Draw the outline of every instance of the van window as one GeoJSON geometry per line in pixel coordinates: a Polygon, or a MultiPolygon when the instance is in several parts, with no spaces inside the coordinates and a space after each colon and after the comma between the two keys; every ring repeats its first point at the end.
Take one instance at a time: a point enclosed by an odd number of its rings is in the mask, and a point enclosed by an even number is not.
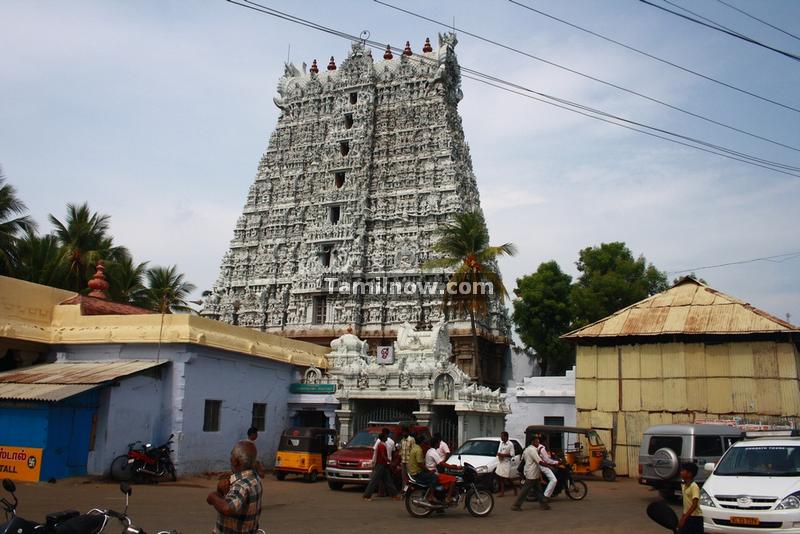
{"type": "Polygon", "coordinates": [[[653,455],[658,450],[665,447],[671,449],[679,456],[681,455],[683,438],[680,436],[651,436],[648,451],[648,455],[653,455]]]}
{"type": "Polygon", "coordinates": [[[516,440],[511,440],[514,446],[515,453],[514,451],[515,456],[517,455],[521,455],[523,451],[523,449],[519,442],[516,440]]]}
{"type": "Polygon", "coordinates": [[[723,453],[722,442],[720,436],[695,436],[694,443],[694,457],[720,457],[723,453]]]}

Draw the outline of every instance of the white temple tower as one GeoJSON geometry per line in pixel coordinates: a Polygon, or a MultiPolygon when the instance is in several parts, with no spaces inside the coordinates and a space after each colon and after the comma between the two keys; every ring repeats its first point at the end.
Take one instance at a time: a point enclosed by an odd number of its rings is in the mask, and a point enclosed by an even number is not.
{"type": "MultiPolygon", "coordinates": [[[[326,69],[319,70],[314,60],[309,73],[287,64],[274,102],[282,111],[234,231],[234,238],[222,261],[219,278],[202,312],[206,317],[326,345],[349,327],[371,347],[391,344],[404,321],[427,329],[442,317],[440,293],[406,292],[410,285],[445,281],[448,277],[440,271],[421,271],[420,266],[431,258],[438,228],[457,213],[479,208],[479,195],[457,107],[462,95],[453,34],[440,35],[437,50],[427,41],[421,54],[412,54],[409,45],[401,56],[386,52],[383,60],[374,61],[370,50],[355,42],[348,57],[337,67],[332,57],[326,69]]],[[[502,385],[503,360],[508,344],[506,311],[493,300],[490,315],[480,320],[480,349],[484,383],[502,385]]],[[[469,321],[462,317],[448,317],[455,362],[474,377],[469,321]]]]}

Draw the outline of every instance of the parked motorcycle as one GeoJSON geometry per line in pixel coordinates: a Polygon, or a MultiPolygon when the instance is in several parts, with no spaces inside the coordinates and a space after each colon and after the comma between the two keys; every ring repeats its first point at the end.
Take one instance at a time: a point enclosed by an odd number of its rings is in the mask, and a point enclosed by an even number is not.
{"type": "Polygon", "coordinates": [[[167,478],[173,481],[177,479],[175,467],[171,459],[170,453],[174,451],[171,448],[173,434],[171,434],[167,442],[160,446],[154,447],[148,443],[136,442],[129,444],[127,454],[116,457],[112,462],[110,470],[112,478],[119,481],[132,481],[136,482],[149,480],[156,481],[167,478]]]}
{"type": "Polygon", "coordinates": [[[470,514],[476,517],[486,517],[492,512],[494,505],[494,500],[490,491],[477,485],[478,479],[478,474],[475,468],[469,463],[463,463],[463,469],[456,473],[456,486],[452,503],[446,503],[445,499],[447,492],[443,486],[436,484],[429,486],[415,480],[409,475],[409,485],[405,495],[405,505],[408,513],[414,517],[421,518],[431,515],[434,511],[442,512],[447,508],[458,507],[462,502],[470,514]],[[429,499],[431,491],[438,502],[432,503],[429,499]]]}
{"type": "MultiPolygon", "coordinates": [[[[48,515],[45,523],[41,524],[24,519],[16,515],[16,508],[18,500],[15,494],[16,488],[14,482],[8,479],[4,479],[2,484],[4,489],[14,498],[13,504],[4,498],[0,498],[0,503],[6,514],[6,523],[0,525],[0,534],[100,534],[105,532],[107,526],[115,519],[121,524],[121,534],[146,534],[144,530],[133,525],[131,520],[127,515],[128,503],[131,492],[130,486],[125,483],[121,484],[120,489],[126,496],[125,510],[121,513],[110,510],[95,509],[86,514],[71,510],[48,515]]],[[[174,531],[162,531],[157,534],[178,534],[174,531]]]]}
{"type": "MultiPolygon", "coordinates": [[[[573,479],[572,467],[569,463],[562,462],[554,471],[557,482],[551,497],[555,497],[563,491],[571,500],[581,500],[585,498],[588,493],[588,487],[585,482],[573,479]]],[[[530,492],[526,500],[531,501],[536,501],[536,496],[530,492]]],[[[542,479],[542,493],[547,485],[546,479],[542,479]]]]}

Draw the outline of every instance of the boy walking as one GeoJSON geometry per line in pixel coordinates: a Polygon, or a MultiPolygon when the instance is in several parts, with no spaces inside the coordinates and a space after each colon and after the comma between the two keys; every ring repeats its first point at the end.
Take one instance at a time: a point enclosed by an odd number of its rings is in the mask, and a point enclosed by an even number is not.
{"type": "Polygon", "coordinates": [[[683,482],[682,487],[683,513],[678,524],[678,534],[701,534],[704,532],[702,512],[699,505],[700,489],[698,485],[694,480],[698,470],[698,466],[694,463],[684,463],[681,467],[680,476],[683,482]]]}

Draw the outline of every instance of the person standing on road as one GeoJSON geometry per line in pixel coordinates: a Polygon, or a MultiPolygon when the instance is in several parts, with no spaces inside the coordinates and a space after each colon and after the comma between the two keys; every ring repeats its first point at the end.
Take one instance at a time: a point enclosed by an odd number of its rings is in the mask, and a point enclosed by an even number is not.
{"type": "Polygon", "coordinates": [[[702,512],[699,505],[700,491],[698,484],[694,480],[698,470],[697,464],[688,461],[681,466],[680,477],[682,481],[682,490],[683,514],[679,520],[677,534],[702,534],[704,531],[702,512]]]}
{"type": "MultiPolygon", "coordinates": [[[[255,442],[258,437],[258,429],[251,426],[247,431],[247,440],[257,449],[255,442]]],[[[254,469],[260,478],[261,477],[263,479],[265,475],[265,470],[260,462],[256,456],[256,460],[254,465],[254,469]]]]}
{"type": "Polygon", "coordinates": [[[544,491],[544,497],[549,501],[554,491],[557,484],[557,479],[552,469],[557,467],[560,463],[559,461],[552,459],[545,444],[541,442],[540,436],[536,435],[533,442],[542,461],[541,470],[543,475],[548,479],[548,483],[544,491]]]}
{"type": "Polygon", "coordinates": [[[416,440],[410,435],[408,427],[404,426],[401,429],[401,436],[399,448],[399,453],[401,469],[402,483],[402,492],[405,492],[407,488],[409,467],[408,463],[411,450],[416,443],[416,440]]]}
{"type": "Polygon", "coordinates": [[[540,508],[546,510],[550,509],[542,493],[541,486],[541,460],[533,443],[533,438],[528,438],[527,445],[523,452],[524,472],[525,482],[520,492],[511,509],[515,511],[520,511],[522,503],[525,502],[530,491],[534,491],[536,497],[540,504],[540,508]]]}
{"type": "Polygon", "coordinates": [[[375,453],[375,457],[372,475],[363,495],[363,499],[371,502],[373,493],[377,490],[379,484],[382,482],[388,495],[392,497],[396,500],[400,499],[389,469],[390,462],[386,447],[387,435],[382,432],[379,436],[379,441],[375,453]]]}
{"type": "Polygon", "coordinates": [[[498,447],[497,457],[499,462],[494,474],[499,478],[499,493],[498,497],[504,497],[505,485],[507,482],[511,487],[516,497],[517,491],[516,487],[511,479],[512,475],[512,462],[511,460],[515,453],[513,444],[509,440],[509,436],[507,432],[503,431],[500,435],[501,442],[498,447]]]}
{"type": "Polygon", "coordinates": [[[238,442],[231,452],[230,460],[232,472],[230,479],[220,480],[217,486],[217,491],[210,493],[207,497],[207,503],[215,508],[218,513],[214,534],[255,534],[259,528],[259,521],[261,510],[262,486],[259,478],[253,469],[256,461],[256,449],[252,442],[245,440],[238,442]]]}

